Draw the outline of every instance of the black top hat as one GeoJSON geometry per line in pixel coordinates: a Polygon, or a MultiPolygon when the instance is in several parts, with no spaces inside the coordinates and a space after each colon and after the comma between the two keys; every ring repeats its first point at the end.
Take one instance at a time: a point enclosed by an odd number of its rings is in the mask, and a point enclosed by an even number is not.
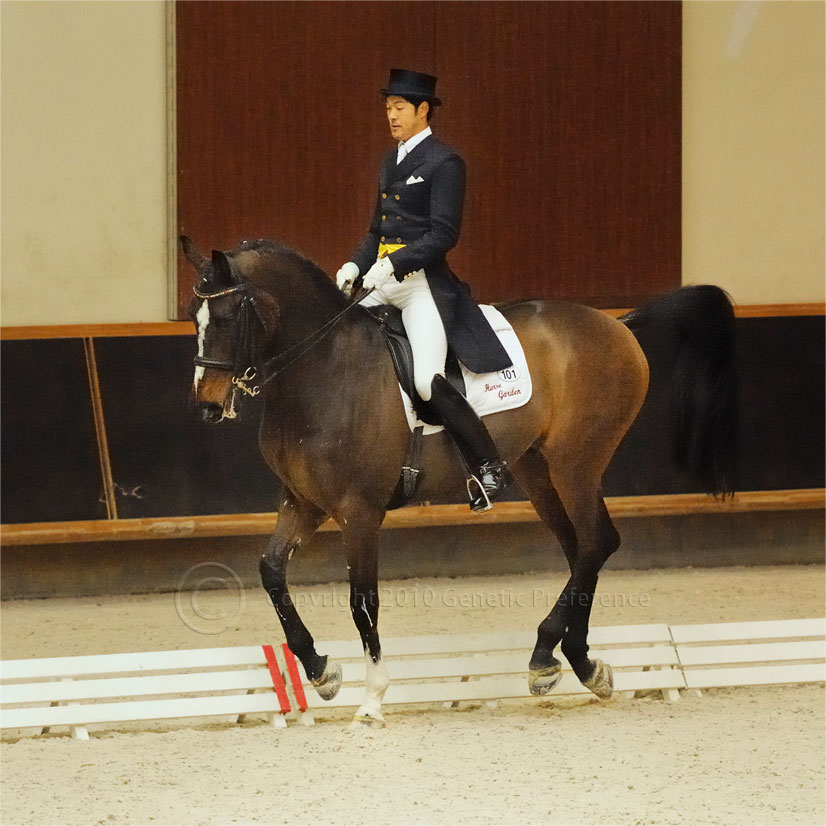
{"type": "Polygon", "coordinates": [[[408,97],[421,98],[427,100],[434,106],[441,105],[441,100],[434,94],[438,77],[409,70],[391,68],[387,87],[380,90],[383,95],[395,95],[401,97],[408,97]]]}

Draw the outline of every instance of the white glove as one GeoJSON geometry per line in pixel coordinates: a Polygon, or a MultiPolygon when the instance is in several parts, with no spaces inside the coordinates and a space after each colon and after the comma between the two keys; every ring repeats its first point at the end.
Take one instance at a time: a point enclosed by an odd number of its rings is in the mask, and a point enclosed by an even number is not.
{"type": "Polygon", "coordinates": [[[385,257],[377,261],[370,269],[364,277],[362,284],[367,289],[381,287],[387,279],[391,277],[394,271],[393,264],[389,258],[385,257]]]}
{"type": "Polygon", "coordinates": [[[349,292],[353,283],[359,274],[359,267],[353,262],[347,262],[339,269],[336,275],[336,283],[339,289],[343,291],[349,292]]]}

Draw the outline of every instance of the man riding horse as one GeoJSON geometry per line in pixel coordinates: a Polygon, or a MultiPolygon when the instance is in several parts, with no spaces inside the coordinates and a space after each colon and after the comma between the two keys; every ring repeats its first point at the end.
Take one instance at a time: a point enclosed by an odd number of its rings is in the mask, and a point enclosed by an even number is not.
{"type": "Polygon", "coordinates": [[[469,471],[470,508],[475,511],[488,510],[506,482],[506,468],[487,429],[463,395],[444,378],[448,344],[459,359],[472,372],[485,373],[509,368],[512,361],[471,296],[470,289],[449,270],[445,255],[459,241],[465,188],[465,163],[458,153],[435,138],[429,125],[434,108],[442,103],[435,93],[437,77],[412,71],[392,68],[387,87],[382,89],[391,135],[399,144],[387,154],[381,167],[377,200],[368,234],[352,259],[339,269],[336,280],[339,288],[348,292],[361,273],[363,287],[373,290],[361,303],[365,307],[390,304],[400,309],[413,352],[415,389],[423,401],[428,402],[453,439],[469,471]]]}

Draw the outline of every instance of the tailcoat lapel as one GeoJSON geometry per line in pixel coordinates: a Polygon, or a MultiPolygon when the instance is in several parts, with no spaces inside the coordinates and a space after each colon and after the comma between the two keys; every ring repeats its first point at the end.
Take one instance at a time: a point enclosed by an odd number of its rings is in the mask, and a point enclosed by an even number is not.
{"type": "Polygon", "coordinates": [[[386,161],[384,170],[385,178],[384,186],[386,187],[391,185],[400,178],[409,176],[413,171],[425,161],[435,142],[433,136],[430,135],[415,146],[411,152],[404,158],[400,164],[395,163],[396,152],[389,154],[389,160],[390,168],[388,168],[388,162],[386,161]]]}

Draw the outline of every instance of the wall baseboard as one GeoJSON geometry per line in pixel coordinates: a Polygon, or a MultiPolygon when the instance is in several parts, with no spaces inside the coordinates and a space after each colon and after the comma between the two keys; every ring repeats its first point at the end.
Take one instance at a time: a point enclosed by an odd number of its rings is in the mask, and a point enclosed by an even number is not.
{"type": "MultiPolygon", "coordinates": [[[[95,520],[72,522],[12,524],[0,526],[0,546],[34,546],[56,544],[257,535],[271,534],[277,522],[277,512],[158,518],[95,520]]],[[[743,492],[724,500],[700,494],[684,494],[606,498],[607,507],[613,518],[628,518],[701,514],[756,512],[825,509],[826,489],[743,492]]],[[[389,512],[382,527],[386,529],[411,529],[415,528],[505,524],[539,522],[539,518],[531,504],[525,501],[505,502],[496,503],[493,510],[483,514],[472,513],[466,505],[424,505],[410,506],[389,512]]],[[[331,519],[319,527],[322,532],[337,531],[338,527],[331,519]]]]}

